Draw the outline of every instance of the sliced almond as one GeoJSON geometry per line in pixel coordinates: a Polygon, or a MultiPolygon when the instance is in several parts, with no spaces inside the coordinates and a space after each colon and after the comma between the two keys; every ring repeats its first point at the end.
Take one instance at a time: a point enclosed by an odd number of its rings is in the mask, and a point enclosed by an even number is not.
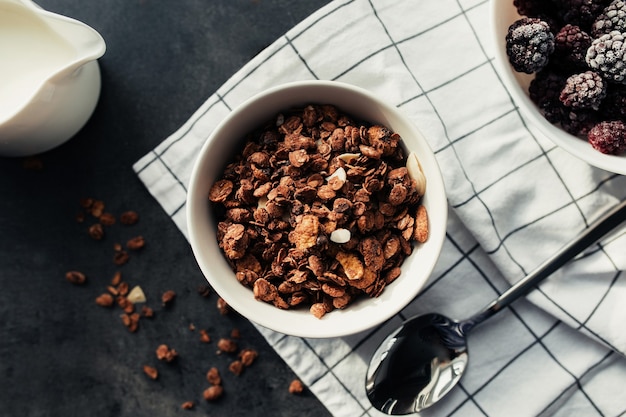
{"type": "Polygon", "coordinates": [[[408,155],[406,167],[411,178],[416,181],[418,194],[420,195],[424,195],[426,188],[426,178],[423,172],[421,165],[417,156],[413,151],[408,155]]]}
{"type": "Polygon", "coordinates": [[[345,183],[347,176],[345,169],[342,167],[338,167],[330,176],[326,177],[326,181],[330,181],[334,178],[336,178],[340,180],[345,183]]]}
{"type": "Polygon", "coordinates": [[[126,298],[127,298],[127,300],[133,304],[140,303],[144,303],[146,302],[146,298],[144,293],[141,287],[139,286],[134,286],[128,294],[126,298]]]}
{"type": "Polygon", "coordinates": [[[359,158],[362,155],[359,153],[344,153],[340,155],[339,154],[338,159],[339,159],[346,163],[350,163],[350,162],[355,160],[359,158]]]}
{"type": "Polygon", "coordinates": [[[257,208],[265,208],[268,201],[268,198],[265,196],[261,197],[260,197],[257,202],[257,208]]]}
{"type": "Polygon", "coordinates": [[[341,228],[334,230],[330,235],[330,240],[335,243],[340,243],[338,244],[346,243],[350,240],[351,236],[351,234],[349,230],[341,228]]]}

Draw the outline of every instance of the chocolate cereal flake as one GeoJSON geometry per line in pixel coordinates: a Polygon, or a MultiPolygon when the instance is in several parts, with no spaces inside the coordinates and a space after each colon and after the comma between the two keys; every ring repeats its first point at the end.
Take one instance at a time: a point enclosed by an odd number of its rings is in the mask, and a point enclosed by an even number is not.
{"type": "Polygon", "coordinates": [[[294,394],[299,394],[303,393],[304,389],[304,387],[301,381],[297,379],[295,379],[291,381],[291,382],[288,389],[289,393],[294,394]]]}
{"type": "Polygon", "coordinates": [[[225,167],[223,174],[212,186],[208,196],[218,212],[217,237],[219,245],[240,283],[252,289],[255,298],[283,309],[308,307],[313,315],[320,318],[332,310],[346,307],[360,296],[377,297],[397,275],[398,269],[412,250],[412,242],[423,243],[428,237],[428,220],[421,202],[426,182],[416,155],[408,157],[400,145],[401,137],[384,126],[357,121],[330,105],[310,105],[300,109],[292,109],[249,135],[241,153],[225,167]]]}
{"type": "Polygon", "coordinates": [[[79,271],[69,271],[65,273],[66,280],[75,285],[82,285],[86,283],[87,279],[85,274],[79,271]]]}

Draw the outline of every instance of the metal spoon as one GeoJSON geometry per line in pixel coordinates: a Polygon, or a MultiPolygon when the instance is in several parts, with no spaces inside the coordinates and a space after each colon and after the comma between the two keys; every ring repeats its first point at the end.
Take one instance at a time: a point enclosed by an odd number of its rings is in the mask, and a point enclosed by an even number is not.
{"type": "Polygon", "coordinates": [[[539,283],[583,250],[598,240],[626,219],[626,200],[597,220],[578,237],[489,304],[481,311],[465,320],[457,321],[436,313],[427,314],[409,319],[383,341],[372,357],[366,375],[366,389],[367,395],[373,406],[384,413],[391,415],[404,415],[418,412],[431,406],[442,398],[457,384],[464,372],[468,361],[466,335],[478,324],[489,318],[529,291],[539,283]]]}

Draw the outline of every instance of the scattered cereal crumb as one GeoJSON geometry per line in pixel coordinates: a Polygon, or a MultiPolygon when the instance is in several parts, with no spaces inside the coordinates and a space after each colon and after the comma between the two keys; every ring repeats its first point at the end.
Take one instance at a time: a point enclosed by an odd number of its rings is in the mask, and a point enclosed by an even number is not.
{"type": "Polygon", "coordinates": [[[93,217],[98,218],[104,213],[105,205],[103,201],[101,200],[95,200],[91,199],[91,204],[89,208],[90,212],[93,217]]]}
{"type": "Polygon", "coordinates": [[[156,355],[159,360],[163,360],[167,362],[170,362],[174,360],[178,355],[178,354],[175,349],[171,349],[165,344],[160,344],[156,350],[156,355]]]}
{"type": "Polygon", "coordinates": [[[138,328],[139,318],[140,318],[139,314],[135,313],[130,313],[132,314],[125,313],[120,316],[124,325],[126,326],[128,330],[132,333],[136,332],[138,328]]]}
{"type": "Polygon", "coordinates": [[[300,394],[304,391],[304,387],[302,383],[299,379],[295,379],[291,381],[291,382],[288,389],[289,393],[294,394],[300,394]]]}
{"type": "Polygon", "coordinates": [[[104,293],[99,296],[95,300],[97,305],[104,307],[109,307],[113,306],[115,300],[114,299],[112,295],[108,293],[104,293]]]}
{"type": "Polygon", "coordinates": [[[139,217],[137,213],[134,211],[130,210],[123,212],[120,216],[120,223],[124,224],[125,225],[132,225],[138,222],[139,217]]]}
{"type": "Polygon", "coordinates": [[[103,213],[98,219],[100,223],[101,224],[105,226],[110,226],[115,224],[116,220],[114,215],[110,213],[103,213]]]}
{"type": "Polygon", "coordinates": [[[230,363],[229,367],[229,371],[235,375],[238,376],[243,372],[244,368],[244,366],[241,360],[235,360],[230,363]]]}
{"type": "Polygon", "coordinates": [[[116,289],[117,289],[119,295],[126,296],[128,295],[129,291],[129,286],[127,282],[121,281],[118,285],[116,289]]]}
{"type": "Polygon", "coordinates": [[[69,271],[65,273],[66,280],[75,285],[81,285],[85,284],[87,279],[85,274],[79,271],[69,271]]]}
{"type": "Polygon", "coordinates": [[[157,369],[149,365],[144,365],[143,368],[144,373],[149,377],[154,380],[156,380],[158,377],[158,373],[157,369]]]}
{"type": "Polygon", "coordinates": [[[218,399],[222,396],[223,392],[223,387],[220,385],[214,385],[204,390],[203,395],[204,399],[207,401],[214,401],[218,399]]]}
{"type": "Polygon", "coordinates": [[[219,371],[216,367],[212,367],[207,371],[206,378],[208,382],[212,385],[221,385],[221,377],[219,371]]]}
{"type": "Polygon", "coordinates": [[[93,199],[91,198],[84,197],[79,199],[79,204],[82,208],[87,209],[89,209],[93,204],[93,199]]]}
{"type": "Polygon", "coordinates": [[[121,295],[117,296],[116,301],[118,305],[125,313],[130,314],[134,312],[134,305],[128,301],[128,300],[124,295],[121,295]]]}
{"type": "Polygon", "coordinates": [[[116,271],[114,275],[111,280],[111,285],[116,286],[120,284],[122,276],[120,271],[116,271]]]}
{"type": "Polygon", "coordinates": [[[91,238],[95,240],[102,240],[104,237],[104,230],[101,223],[95,223],[88,227],[88,233],[91,238]]]}
{"type": "Polygon", "coordinates": [[[200,295],[204,297],[208,297],[210,295],[211,291],[211,289],[209,285],[202,285],[198,287],[197,291],[200,295]]]}
{"type": "Polygon", "coordinates": [[[147,306],[143,306],[141,310],[141,312],[142,316],[148,318],[152,318],[154,315],[153,309],[147,306]]]}
{"type": "Polygon", "coordinates": [[[128,253],[126,251],[122,250],[115,250],[114,257],[113,255],[113,260],[114,264],[120,266],[125,264],[129,261],[130,257],[128,253]]]}
{"type": "Polygon", "coordinates": [[[247,367],[247,366],[251,366],[258,356],[258,352],[256,350],[252,349],[244,349],[240,352],[239,356],[243,365],[247,367]]]}
{"type": "Polygon", "coordinates": [[[165,291],[162,295],[161,299],[163,306],[167,306],[170,305],[176,296],[176,295],[175,291],[171,290],[165,291]]]}
{"type": "Polygon", "coordinates": [[[218,298],[216,304],[217,307],[221,315],[226,315],[230,312],[230,308],[229,306],[223,298],[219,297],[218,298]]]}
{"type": "Polygon", "coordinates": [[[185,401],[181,406],[182,410],[183,409],[189,410],[194,408],[195,404],[193,401],[185,401]]]}
{"type": "Polygon", "coordinates": [[[200,341],[204,343],[209,343],[211,340],[210,336],[206,330],[204,329],[202,329],[199,331],[200,335],[200,341]]]}
{"type": "Polygon", "coordinates": [[[237,351],[238,347],[236,342],[231,339],[227,338],[220,338],[217,344],[217,346],[220,352],[222,352],[233,353],[237,351]]]}
{"type": "Polygon", "coordinates": [[[145,240],[143,236],[137,236],[132,238],[127,241],[126,246],[129,250],[137,250],[142,249],[145,245],[145,240]]]}

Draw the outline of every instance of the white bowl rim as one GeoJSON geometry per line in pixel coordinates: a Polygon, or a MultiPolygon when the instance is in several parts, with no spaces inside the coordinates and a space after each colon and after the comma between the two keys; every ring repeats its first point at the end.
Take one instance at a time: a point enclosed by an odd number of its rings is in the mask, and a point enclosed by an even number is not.
{"type": "MultiPolygon", "coordinates": [[[[412,301],[421,290],[430,276],[438,259],[445,240],[448,207],[443,179],[438,163],[430,146],[414,124],[401,110],[386,103],[367,90],[353,85],[335,81],[309,80],[284,83],[260,92],[239,105],[221,121],[203,144],[193,167],[187,195],[186,210],[189,242],[197,262],[206,279],[216,292],[236,311],[256,324],[283,334],[311,338],[325,338],[346,336],[372,328],[391,318],[412,301]],[[361,299],[343,310],[337,310],[327,314],[321,319],[314,318],[308,309],[281,310],[269,304],[254,299],[251,289],[243,286],[232,275],[232,280],[220,280],[216,268],[225,273],[224,265],[232,273],[219,248],[215,253],[220,259],[208,259],[198,248],[207,243],[218,247],[214,234],[210,237],[215,243],[210,242],[205,235],[206,230],[200,230],[189,226],[191,222],[208,222],[208,187],[201,187],[201,172],[206,169],[208,161],[208,150],[212,145],[216,136],[241,114],[249,110],[259,101],[294,88],[299,90],[314,89],[337,90],[371,100],[385,112],[392,114],[416,136],[411,138],[411,149],[416,149],[427,177],[428,184],[424,202],[430,212],[436,208],[440,211],[436,215],[430,214],[431,230],[428,242],[414,249],[413,254],[405,260],[404,268],[421,253],[420,265],[413,283],[406,277],[401,276],[388,286],[379,297],[361,299]],[[239,289],[234,290],[242,295],[245,290],[245,299],[232,295],[233,281],[239,289]],[[293,319],[283,320],[290,313],[293,319]]],[[[308,102],[319,102],[313,99],[308,102]]],[[[274,114],[280,109],[274,109],[274,114]]]]}
{"type": "Polygon", "coordinates": [[[548,122],[528,95],[528,91],[520,84],[520,80],[528,82],[530,75],[516,73],[512,68],[509,63],[505,47],[505,37],[502,30],[503,26],[507,28],[513,22],[512,17],[520,18],[511,0],[496,0],[491,2],[490,15],[490,26],[494,50],[494,62],[496,69],[523,115],[529,120],[550,140],[570,154],[594,166],[616,174],[626,175],[626,155],[608,155],[595,150],[586,140],[579,138],[548,122]],[[508,13],[503,16],[504,11],[508,13]]]}

